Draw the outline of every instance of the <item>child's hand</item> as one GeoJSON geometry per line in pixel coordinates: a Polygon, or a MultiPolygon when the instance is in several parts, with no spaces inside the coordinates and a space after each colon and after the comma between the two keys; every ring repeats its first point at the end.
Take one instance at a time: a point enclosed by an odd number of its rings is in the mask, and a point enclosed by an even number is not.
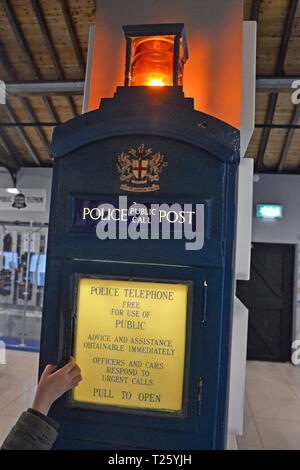
{"type": "Polygon", "coordinates": [[[56,370],[58,366],[52,365],[47,365],[41,377],[32,407],[34,409],[46,415],[51,407],[52,403],[67,391],[77,386],[80,381],[82,380],[80,368],[76,365],[73,357],[71,356],[69,361],[63,368],[56,370]]]}

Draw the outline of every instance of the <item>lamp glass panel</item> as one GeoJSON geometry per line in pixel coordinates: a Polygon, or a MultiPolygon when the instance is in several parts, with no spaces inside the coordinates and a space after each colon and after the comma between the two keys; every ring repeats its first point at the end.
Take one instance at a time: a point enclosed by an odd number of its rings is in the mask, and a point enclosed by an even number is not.
{"type": "MultiPolygon", "coordinates": [[[[140,37],[132,39],[132,50],[129,86],[173,86],[173,70],[174,48],[174,42],[175,36],[151,36],[149,37],[140,37]]],[[[182,64],[180,60],[179,72],[179,76],[182,82],[182,64]]]]}

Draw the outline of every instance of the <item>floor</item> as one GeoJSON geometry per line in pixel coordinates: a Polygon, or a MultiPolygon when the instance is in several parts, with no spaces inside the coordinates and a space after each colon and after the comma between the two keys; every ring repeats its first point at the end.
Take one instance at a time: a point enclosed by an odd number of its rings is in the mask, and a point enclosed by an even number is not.
{"type": "Polygon", "coordinates": [[[1,354],[0,367],[0,445],[22,412],[31,406],[36,388],[38,369],[38,354],[29,352],[9,350],[6,350],[6,360],[4,360],[3,354],[1,354]]]}
{"type": "Polygon", "coordinates": [[[300,450],[300,368],[293,366],[289,363],[277,363],[250,361],[247,364],[246,383],[246,394],[244,420],[244,432],[243,436],[237,438],[238,449],[253,450],[257,449],[272,450],[300,450]]]}
{"type": "MultiPolygon", "coordinates": [[[[300,368],[295,367],[288,363],[274,363],[250,361],[247,366],[245,412],[244,423],[244,435],[237,438],[237,442],[239,450],[266,450],[275,449],[300,450],[300,368]]],[[[38,353],[7,350],[6,354],[6,365],[0,359],[0,445],[19,416],[26,408],[31,406],[36,388],[38,364],[38,353]]]]}

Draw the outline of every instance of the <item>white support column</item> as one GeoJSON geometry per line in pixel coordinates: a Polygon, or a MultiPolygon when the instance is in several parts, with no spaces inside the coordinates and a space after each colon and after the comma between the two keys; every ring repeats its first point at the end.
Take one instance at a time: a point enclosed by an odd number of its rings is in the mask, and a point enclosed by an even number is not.
{"type": "Polygon", "coordinates": [[[256,82],[256,46],[257,24],[253,21],[244,21],[243,26],[242,73],[242,90],[241,113],[241,158],[244,157],[253,133],[255,125],[255,104],[256,82]]]}
{"type": "MultiPolygon", "coordinates": [[[[253,199],[253,182],[254,162],[252,158],[242,158],[244,157],[255,127],[255,101],[256,79],[256,22],[244,22],[243,29],[243,48],[242,81],[241,122],[241,160],[238,175],[237,220],[235,272],[235,280],[250,280],[250,275],[252,223],[253,199]]],[[[230,373],[228,420],[228,434],[227,449],[235,449],[235,435],[243,435],[243,424],[246,366],[247,339],[248,325],[248,310],[235,296],[233,308],[232,343],[230,373]]]]}
{"type": "Polygon", "coordinates": [[[84,113],[88,112],[89,100],[90,84],[92,69],[92,60],[94,47],[95,33],[95,26],[91,26],[90,28],[89,37],[88,53],[87,60],[87,64],[85,82],[84,92],[83,105],[82,113],[84,114],[84,113]]]}
{"type": "Polygon", "coordinates": [[[237,215],[236,246],[235,273],[235,280],[250,280],[250,274],[251,250],[252,226],[253,196],[254,160],[251,158],[243,158],[240,163],[238,175],[238,192],[237,215]]]}

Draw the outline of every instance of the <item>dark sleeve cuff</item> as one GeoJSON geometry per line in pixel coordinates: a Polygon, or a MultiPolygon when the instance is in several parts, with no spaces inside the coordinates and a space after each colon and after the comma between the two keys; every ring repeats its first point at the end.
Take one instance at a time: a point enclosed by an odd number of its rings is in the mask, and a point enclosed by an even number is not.
{"type": "Polygon", "coordinates": [[[23,412],[14,426],[2,444],[1,450],[50,450],[52,447],[56,439],[58,434],[57,430],[53,426],[53,420],[51,420],[51,424],[49,424],[49,418],[40,413],[30,409],[29,411],[23,412]]]}
{"type": "Polygon", "coordinates": [[[49,417],[34,409],[30,408],[26,411],[28,412],[32,414],[33,414],[41,419],[42,419],[51,426],[57,431],[59,427],[59,424],[55,421],[49,417]]]}

